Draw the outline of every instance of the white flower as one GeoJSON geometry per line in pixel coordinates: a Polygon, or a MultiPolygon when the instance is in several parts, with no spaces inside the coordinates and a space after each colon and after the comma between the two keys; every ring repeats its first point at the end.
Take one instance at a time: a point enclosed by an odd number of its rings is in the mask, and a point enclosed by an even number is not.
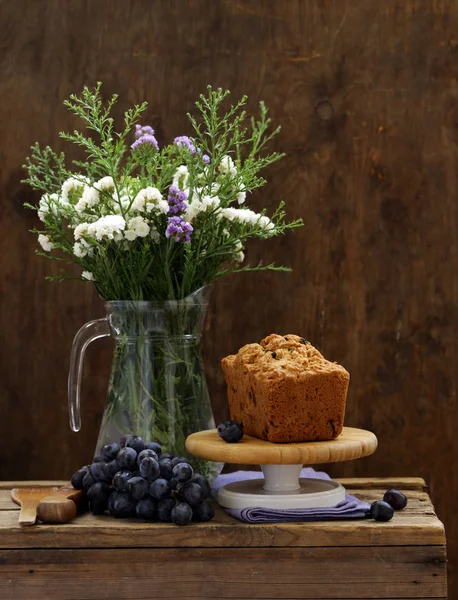
{"type": "Polygon", "coordinates": [[[244,191],[240,191],[236,196],[237,201],[239,205],[243,204],[245,202],[246,198],[246,192],[244,191]]]}
{"type": "Polygon", "coordinates": [[[219,207],[220,205],[220,200],[218,196],[213,196],[205,195],[202,199],[201,203],[205,211],[208,208],[215,209],[219,207]]]}
{"type": "Polygon", "coordinates": [[[192,223],[192,222],[197,216],[197,215],[205,210],[201,201],[196,197],[186,208],[186,210],[183,216],[184,220],[188,223],[192,223]]]}
{"type": "Polygon", "coordinates": [[[242,263],[245,258],[245,253],[244,255],[243,251],[241,251],[234,256],[234,257],[237,262],[242,263]]]}
{"type": "Polygon", "coordinates": [[[85,185],[84,190],[82,196],[78,202],[75,207],[78,212],[82,212],[89,208],[95,206],[100,201],[99,192],[95,188],[87,185],[85,185]]]}
{"type": "Polygon", "coordinates": [[[275,230],[275,226],[273,222],[265,215],[260,217],[258,220],[259,224],[263,229],[264,231],[268,232],[272,232],[275,230]]]}
{"type": "Polygon", "coordinates": [[[158,189],[154,187],[147,187],[139,191],[132,204],[132,209],[142,212],[150,212],[156,209],[165,214],[169,211],[169,206],[158,189]]]}
{"type": "Polygon", "coordinates": [[[76,242],[73,247],[73,252],[76,257],[81,258],[85,257],[88,253],[88,249],[81,243],[80,242],[76,242]]]}
{"type": "Polygon", "coordinates": [[[38,216],[41,221],[44,222],[45,218],[51,211],[51,203],[59,203],[59,196],[54,193],[52,194],[44,194],[40,200],[39,205],[38,216]]]}
{"type": "Polygon", "coordinates": [[[87,271],[83,271],[81,275],[82,278],[88,281],[94,281],[94,276],[91,272],[87,271]]]}
{"type": "Polygon", "coordinates": [[[228,174],[232,177],[233,177],[237,174],[237,170],[232,159],[229,155],[225,155],[221,160],[220,164],[218,165],[218,169],[220,173],[224,174],[228,174]]]}
{"type": "Polygon", "coordinates": [[[180,165],[175,173],[173,177],[172,185],[179,188],[181,190],[186,191],[188,184],[189,176],[188,169],[186,165],[180,165]]]}
{"type": "Polygon", "coordinates": [[[74,233],[74,237],[75,241],[77,241],[83,236],[88,234],[89,223],[81,223],[75,228],[74,233]]]}
{"type": "Polygon", "coordinates": [[[38,241],[41,246],[43,250],[48,252],[52,250],[54,247],[54,245],[49,238],[49,237],[43,234],[39,234],[38,239],[38,241]]]}
{"type": "Polygon", "coordinates": [[[69,194],[70,192],[75,191],[79,189],[85,185],[84,181],[88,179],[82,176],[80,180],[75,178],[71,177],[64,182],[61,189],[61,201],[64,205],[70,203],[69,194]]]}
{"type": "Polygon", "coordinates": [[[124,218],[118,215],[107,215],[90,224],[88,228],[88,235],[100,241],[105,238],[108,239],[113,239],[117,241],[122,238],[122,231],[125,229],[126,225],[124,218]]]}
{"type": "Polygon", "coordinates": [[[128,228],[125,230],[124,235],[125,239],[132,241],[139,237],[146,237],[150,231],[150,227],[143,217],[139,216],[133,218],[129,220],[128,224],[128,228]]]}
{"type": "Polygon", "coordinates": [[[106,176],[101,179],[95,183],[94,182],[94,186],[98,191],[109,190],[114,189],[114,181],[112,177],[110,176],[106,176]]]}

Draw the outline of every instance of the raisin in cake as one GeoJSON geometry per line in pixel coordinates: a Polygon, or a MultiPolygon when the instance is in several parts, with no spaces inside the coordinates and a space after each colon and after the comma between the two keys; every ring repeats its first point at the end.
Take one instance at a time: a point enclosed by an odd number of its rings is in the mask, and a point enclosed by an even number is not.
{"type": "Polygon", "coordinates": [[[222,359],[222,367],[227,384],[229,405],[231,418],[243,424],[245,433],[272,442],[297,442],[333,439],[340,435],[343,427],[346,398],[350,376],[343,367],[324,358],[319,351],[303,338],[291,334],[284,336],[271,334],[260,342],[243,346],[236,355],[230,355],[222,359]]]}

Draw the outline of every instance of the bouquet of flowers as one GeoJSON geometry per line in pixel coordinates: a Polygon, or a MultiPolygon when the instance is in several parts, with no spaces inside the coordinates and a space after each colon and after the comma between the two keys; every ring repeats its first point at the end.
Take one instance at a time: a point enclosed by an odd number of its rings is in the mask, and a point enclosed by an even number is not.
{"type": "MultiPolygon", "coordinates": [[[[243,271],[288,270],[274,264],[243,265],[246,240],[253,237],[268,238],[302,225],[301,219],[286,223],[282,202],[271,217],[251,210],[246,206],[247,195],[267,182],[257,174],[284,155],[276,152],[260,156],[266,145],[280,130],[269,131],[270,120],[264,103],[260,102],[260,117],[247,120],[244,107],[246,96],[223,112],[222,104],[229,92],[209,87],[196,104],[200,115],[198,119],[188,114],[193,131],[193,137],[179,136],[170,144],[160,149],[152,126],[137,123],[148,106],[144,103],[124,112],[124,130],[116,133],[112,114],[117,98],[116,94],[104,106],[98,84],[93,91],[85,87],[80,97],[72,95],[65,105],[85,122],[87,128],[96,134],[96,139],[77,131],[59,134],[63,138],[81,147],[85,154],[83,160],[73,160],[73,171],[67,168],[64,154],[34,145],[25,166],[28,172],[26,183],[43,194],[38,206],[25,205],[37,211],[44,228],[36,231],[42,250],[36,253],[62,262],[75,263],[82,268],[81,279],[93,283],[104,300],[160,300],[184,298],[204,285],[229,273],[243,271]]],[[[63,269],[59,275],[49,278],[60,280],[70,277],[63,269]]]]}
{"type": "MultiPolygon", "coordinates": [[[[180,136],[161,149],[151,126],[137,123],[148,106],[144,103],[124,112],[124,127],[117,133],[112,113],[117,97],[102,103],[100,83],[92,90],[85,88],[80,96],[71,96],[65,105],[85,122],[89,135],[76,131],[59,135],[83,149],[84,155],[69,169],[63,154],[35,145],[26,163],[27,183],[42,193],[38,206],[26,205],[36,210],[43,226],[35,230],[42,249],[37,254],[81,267],[81,280],[93,282],[100,296],[106,300],[108,318],[85,325],[75,337],[69,383],[71,426],[76,432],[79,428],[79,382],[81,375],[81,355],[90,339],[112,334],[116,341],[106,407],[97,448],[129,432],[156,440],[175,456],[184,456],[187,434],[213,426],[211,408],[201,360],[200,341],[208,284],[226,274],[243,271],[289,270],[274,264],[243,265],[246,240],[253,237],[270,238],[302,224],[300,219],[287,223],[282,202],[270,218],[264,211],[257,213],[245,206],[249,193],[267,183],[257,173],[283,156],[276,152],[264,153],[265,147],[280,129],[271,130],[266,106],[261,102],[259,119],[247,119],[244,107],[246,97],[223,111],[223,103],[229,92],[209,87],[196,103],[199,118],[188,115],[193,132],[192,137],[180,136]]],[[[200,473],[211,474],[209,465],[194,464],[200,473]]],[[[62,280],[71,277],[64,269],[51,279],[62,280]]]]}

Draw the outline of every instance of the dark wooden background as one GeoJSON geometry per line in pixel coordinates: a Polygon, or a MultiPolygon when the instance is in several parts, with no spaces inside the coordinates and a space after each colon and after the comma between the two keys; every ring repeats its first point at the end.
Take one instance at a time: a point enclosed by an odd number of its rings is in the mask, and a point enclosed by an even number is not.
{"type": "Polygon", "coordinates": [[[184,114],[207,84],[231,88],[235,97],[247,92],[252,110],[264,98],[283,131],[275,146],[289,156],[269,171],[270,184],[251,201],[254,208],[271,207],[284,198],[291,218],[302,216],[306,227],[275,241],[250,245],[248,258],[281,261],[295,268],[292,274],[247,274],[217,284],[206,328],[205,349],[208,378],[217,419],[226,415],[225,389],[219,365],[221,357],[271,332],[304,334],[330,358],[341,362],[352,373],[346,424],[372,429],[381,441],[374,457],[331,467],[333,476],[423,476],[428,481],[439,516],[445,521],[449,542],[452,599],[458,591],[455,575],[458,559],[457,476],[458,274],[457,236],[458,146],[458,2],[442,0],[120,0],[4,0],[0,2],[0,336],[0,479],[65,478],[91,457],[104,404],[111,349],[110,343],[98,342],[88,352],[85,371],[82,432],[73,435],[68,428],[66,382],[72,337],[83,322],[103,315],[103,305],[89,286],[76,282],[53,284],[44,281],[45,274],[55,272],[54,263],[34,256],[35,238],[27,231],[37,223],[22,204],[35,198],[20,182],[24,158],[34,141],[62,148],[57,132],[73,125],[61,102],[71,93],[102,79],[106,95],[119,92],[121,109],[145,99],[150,103],[148,119],[157,129],[160,142],[170,141],[175,135],[190,133],[184,114]]]}

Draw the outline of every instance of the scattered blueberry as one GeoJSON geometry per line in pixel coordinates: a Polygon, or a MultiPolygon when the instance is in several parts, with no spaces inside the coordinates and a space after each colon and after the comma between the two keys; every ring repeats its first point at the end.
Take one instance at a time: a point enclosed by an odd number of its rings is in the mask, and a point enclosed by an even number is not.
{"type": "Polygon", "coordinates": [[[145,443],[143,439],[139,436],[130,436],[126,441],[125,447],[128,448],[133,448],[136,452],[137,454],[141,452],[141,451],[145,449],[145,443]]]}
{"type": "Polygon", "coordinates": [[[145,442],[145,449],[149,449],[154,451],[159,456],[161,456],[162,450],[162,449],[161,445],[155,442],[145,442]]]}
{"type": "Polygon", "coordinates": [[[191,481],[197,483],[201,488],[203,496],[203,500],[204,499],[211,497],[211,490],[210,485],[207,478],[202,475],[197,473],[192,477],[191,481]]]}
{"type": "Polygon", "coordinates": [[[158,501],[158,519],[162,522],[171,522],[171,515],[172,511],[176,504],[174,499],[169,498],[158,501]]]}
{"type": "Polygon", "coordinates": [[[172,462],[171,460],[166,458],[167,459],[161,459],[159,462],[160,472],[160,476],[163,478],[168,480],[172,478],[173,473],[173,469],[172,462]]]}
{"type": "Polygon", "coordinates": [[[178,502],[173,508],[171,512],[171,520],[178,525],[182,526],[190,523],[192,519],[193,513],[192,508],[187,504],[183,502],[178,502]]]}
{"type": "Polygon", "coordinates": [[[136,508],[136,513],[137,517],[147,520],[155,520],[158,515],[158,511],[157,502],[151,498],[147,497],[138,501],[136,508]]]}
{"type": "Polygon", "coordinates": [[[219,424],[217,430],[219,437],[228,443],[237,443],[242,439],[243,435],[243,425],[242,425],[235,421],[230,420],[226,420],[219,424]]]}
{"type": "Polygon", "coordinates": [[[199,484],[191,481],[183,486],[183,487],[180,491],[179,496],[181,500],[187,503],[192,507],[193,507],[199,504],[203,501],[203,495],[202,490],[199,484]]]}
{"type": "Polygon", "coordinates": [[[127,483],[127,487],[128,491],[135,500],[140,500],[148,495],[149,488],[149,484],[144,478],[140,477],[134,477],[129,479],[127,483]]]}
{"type": "Polygon", "coordinates": [[[133,448],[129,447],[124,447],[126,448],[121,449],[116,459],[120,469],[125,469],[132,470],[136,468],[137,452],[133,448]]]}
{"type": "Polygon", "coordinates": [[[196,521],[204,522],[208,521],[212,519],[215,513],[213,506],[209,503],[205,501],[193,507],[193,519],[198,520],[196,521]]]}
{"type": "Polygon", "coordinates": [[[173,476],[177,481],[179,483],[185,483],[189,481],[193,477],[194,473],[193,469],[189,464],[185,463],[179,463],[174,466],[173,471],[173,476]]]}
{"type": "Polygon", "coordinates": [[[152,482],[149,488],[149,494],[157,500],[160,500],[168,497],[170,492],[170,487],[169,489],[168,481],[160,478],[152,482]]]}
{"type": "Polygon", "coordinates": [[[392,519],[394,512],[392,507],[386,502],[382,500],[378,500],[371,504],[370,512],[370,516],[377,521],[388,521],[392,519]]]}
{"type": "Polygon", "coordinates": [[[275,351],[273,352],[272,353],[272,358],[276,359],[277,355],[275,351]]]}
{"type": "Polygon", "coordinates": [[[78,490],[83,489],[83,482],[84,476],[89,472],[89,468],[88,466],[84,466],[80,469],[72,476],[71,481],[73,488],[78,489],[78,490]]]}
{"type": "Polygon", "coordinates": [[[139,467],[141,462],[144,458],[149,457],[153,458],[157,461],[159,460],[158,456],[156,452],[150,449],[144,449],[138,454],[137,461],[139,467]]]}
{"type": "Polygon", "coordinates": [[[120,492],[126,492],[128,489],[127,482],[133,477],[130,471],[125,470],[123,471],[118,471],[114,476],[112,482],[115,489],[120,492]]]}
{"type": "Polygon", "coordinates": [[[388,504],[395,510],[401,510],[405,508],[407,504],[407,497],[403,493],[395,489],[391,489],[384,493],[383,500],[388,504]]]}

